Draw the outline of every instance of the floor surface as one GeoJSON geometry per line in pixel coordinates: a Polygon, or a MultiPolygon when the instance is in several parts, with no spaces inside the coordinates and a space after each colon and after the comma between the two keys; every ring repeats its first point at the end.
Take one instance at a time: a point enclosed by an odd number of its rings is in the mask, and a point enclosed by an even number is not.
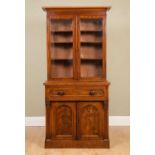
{"type": "Polygon", "coordinates": [[[25,152],[26,150],[26,155],[129,155],[130,153],[130,128],[128,127],[110,127],[110,149],[45,149],[44,147],[45,129],[44,127],[26,127],[26,147],[25,152]]]}

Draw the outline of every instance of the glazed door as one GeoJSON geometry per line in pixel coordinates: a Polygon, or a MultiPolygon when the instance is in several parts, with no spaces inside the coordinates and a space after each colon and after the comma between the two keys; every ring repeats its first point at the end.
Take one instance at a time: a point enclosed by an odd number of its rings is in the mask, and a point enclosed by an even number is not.
{"type": "Polygon", "coordinates": [[[48,76],[50,79],[59,78],[67,79],[70,78],[74,78],[75,74],[75,65],[74,61],[75,47],[75,18],[72,16],[64,16],[60,15],[62,16],[53,16],[49,17],[48,24],[48,47],[49,51],[48,62],[49,62],[48,67],[48,72],[49,70],[48,76]]]}
{"type": "Polygon", "coordinates": [[[76,135],[76,104],[73,102],[52,102],[51,113],[51,117],[50,115],[51,121],[49,122],[53,124],[49,125],[52,127],[52,139],[75,139],[76,135]]]}
{"type": "Polygon", "coordinates": [[[79,40],[78,49],[80,61],[79,64],[80,64],[79,69],[80,79],[98,79],[105,78],[105,33],[105,22],[104,17],[100,16],[80,16],[78,19],[79,27],[78,32],[79,40]]]}
{"type": "Polygon", "coordinates": [[[77,108],[78,106],[77,114],[78,118],[78,128],[77,126],[78,139],[84,140],[87,139],[103,139],[104,125],[104,116],[103,103],[101,102],[79,102],[77,108]]]}

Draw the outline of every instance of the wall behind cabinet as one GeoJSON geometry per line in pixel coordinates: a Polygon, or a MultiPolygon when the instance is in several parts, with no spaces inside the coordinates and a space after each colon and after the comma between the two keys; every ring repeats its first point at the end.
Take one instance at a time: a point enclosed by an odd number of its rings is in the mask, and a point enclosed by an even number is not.
{"type": "Polygon", "coordinates": [[[109,13],[107,21],[107,72],[108,76],[107,79],[111,82],[110,91],[110,115],[114,116],[129,115],[130,100],[129,87],[129,39],[129,17],[129,0],[68,0],[70,1],[64,0],[55,1],[53,0],[26,0],[26,18],[25,16],[26,29],[25,33],[26,37],[26,73],[26,109],[26,116],[44,116],[44,90],[43,83],[46,79],[46,20],[45,12],[42,11],[41,7],[44,6],[88,6],[88,4],[91,6],[103,6],[107,5],[113,7],[109,13]]]}

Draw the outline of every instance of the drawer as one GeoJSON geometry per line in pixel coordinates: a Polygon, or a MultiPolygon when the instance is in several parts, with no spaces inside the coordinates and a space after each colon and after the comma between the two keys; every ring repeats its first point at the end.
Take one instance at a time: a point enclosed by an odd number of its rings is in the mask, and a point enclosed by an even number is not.
{"type": "Polygon", "coordinates": [[[79,88],[78,90],[78,94],[84,96],[93,96],[91,97],[96,96],[105,96],[106,90],[103,88],[97,88],[87,87],[85,88],[84,86],[83,88],[79,88]]]}
{"type": "Polygon", "coordinates": [[[51,87],[47,88],[47,95],[52,96],[59,96],[63,97],[64,96],[68,96],[77,95],[78,94],[76,89],[72,87],[62,88],[64,87],[60,88],[54,88],[51,87]]]}
{"type": "Polygon", "coordinates": [[[84,87],[80,86],[82,87],[58,87],[60,88],[54,87],[47,87],[46,90],[46,98],[50,99],[49,100],[58,101],[69,100],[67,101],[80,100],[88,100],[86,101],[95,100],[103,100],[107,99],[107,88],[105,87],[84,87]]]}

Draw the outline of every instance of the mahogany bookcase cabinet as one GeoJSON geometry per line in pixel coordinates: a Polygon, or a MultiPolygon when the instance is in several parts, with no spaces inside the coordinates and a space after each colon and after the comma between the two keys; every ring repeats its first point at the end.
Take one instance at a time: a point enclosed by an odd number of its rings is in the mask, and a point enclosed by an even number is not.
{"type": "Polygon", "coordinates": [[[109,107],[108,98],[108,89],[109,83],[106,79],[106,15],[110,7],[43,7],[43,9],[47,14],[47,81],[44,83],[45,87],[46,127],[46,131],[45,148],[109,148],[108,119],[108,111],[109,107]]]}

